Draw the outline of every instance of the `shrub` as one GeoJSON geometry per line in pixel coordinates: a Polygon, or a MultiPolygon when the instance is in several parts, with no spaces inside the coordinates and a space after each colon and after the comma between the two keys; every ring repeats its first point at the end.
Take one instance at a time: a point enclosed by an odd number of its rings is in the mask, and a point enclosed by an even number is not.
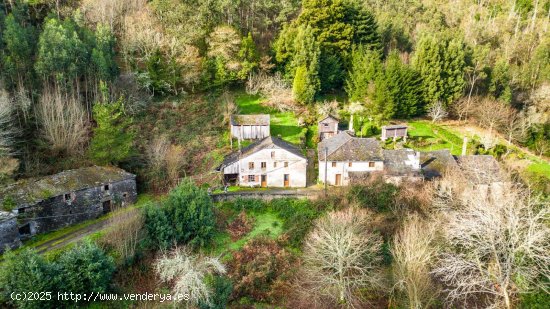
{"type": "Polygon", "coordinates": [[[174,229],[176,241],[204,246],[211,241],[215,230],[215,219],[213,211],[213,204],[206,190],[198,187],[190,180],[186,179],[177,187],[170,192],[168,198],[164,207],[168,217],[171,222],[174,229]]]}
{"type": "Polygon", "coordinates": [[[31,249],[26,249],[18,254],[10,251],[4,254],[4,260],[0,269],[0,299],[1,303],[7,303],[19,308],[57,308],[55,301],[41,301],[39,300],[33,301],[11,299],[10,292],[27,293],[33,291],[54,291],[57,289],[55,275],[59,272],[56,265],[49,263],[40,255],[31,249]]]}
{"type": "Polygon", "coordinates": [[[234,210],[238,212],[245,211],[250,212],[248,211],[257,212],[261,212],[265,211],[267,207],[266,203],[262,200],[258,199],[251,199],[237,198],[236,200],[228,204],[234,210]]]}
{"type": "Polygon", "coordinates": [[[361,207],[373,209],[377,211],[388,211],[393,204],[396,196],[400,188],[392,184],[386,182],[381,177],[377,177],[364,184],[351,186],[351,187],[348,193],[348,198],[359,203],[361,207]]]}
{"type": "Polygon", "coordinates": [[[212,292],[210,300],[210,304],[203,301],[199,302],[199,309],[222,309],[227,308],[227,304],[233,290],[233,283],[227,277],[219,276],[213,276],[211,284],[212,288],[212,292]]]}
{"type": "Polygon", "coordinates": [[[159,205],[152,204],[148,204],[144,209],[145,225],[147,232],[148,237],[147,238],[149,246],[154,246],[163,249],[170,247],[173,243],[175,238],[171,223],[164,210],[159,207],[159,205]]]}
{"type": "Polygon", "coordinates": [[[272,208],[284,222],[283,227],[287,232],[289,243],[295,247],[300,247],[303,240],[311,228],[313,224],[314,219],[318,217],[319,212],[314,209],[309,201],[305,200],[287,199],[276,199],[271,202],[271,206],[272,208]]]}
{"type": "Polygon", "coordinates": [[[252,298],[257,301],[270,301],[277,292],[272,287],[279,286],[280,281],[289,270],[291,263],[291,257],[289,253],[272,239],[265,237],[259,237],[253,239],[247,243],[241,251],[235,252],[229,266],[229,275],[234,283],[234,297],[240,297],[247,296],[252,298]]]}
{"type": "Polygon", "coordinates": [[[251,218],[247,218],[246,212],[242,211],[229,225],[228,227],[228,231],[230,235],[232,240],[235,241],[239,239],[243,236],[250,232],[253,226],[253,221],[251,218]]]}
{"type": "Polygon", "coordinates": [[[89,242],[74,247],[60,256],[57,262],[59,266],[59,288],[61,292],[70,292],[83,294],[92,292],[103,293],[107,291],[115,268],[113,259],[109,256],[95,244],[89,242]]]}

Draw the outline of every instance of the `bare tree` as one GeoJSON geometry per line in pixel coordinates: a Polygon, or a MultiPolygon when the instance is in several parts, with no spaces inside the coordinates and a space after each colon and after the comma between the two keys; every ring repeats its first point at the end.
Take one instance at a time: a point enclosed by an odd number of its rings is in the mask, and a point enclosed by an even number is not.
{"type": "Polygon", "coordinates": [[[0,156],[8,156],[12,155],[14,150],[13,147],[15,142],[16,130],[14,123],[15,120],[13,106],[13,102],[8,93],[0,86],[0,156]]]}
{"type": "Polygon", "coordinates": [[[165,157],[166,167],[166,171],[168,179],[172,186],[176,186],[180,178],[180,174],[186,161],[185,150],[183,146],[179,145],[170,145],[167,152],[165,157]]]}
{"type": "Polygon", "coordinates": [[[282,77],[280,73],[278,72],[273,75],[269,75],[265,72],[257,73],[258,74],[253,73],[249,75],[246,85],[246,91],[250,94],[261,94],[266,97],[265,105],[275,108],[280,111],[286,111],[295,110],[296,107],[296,103],[293,97],[292,88],[282,77]]]}
{"type": "Polygon", "coordinates": [[[368,230],[370,218],[366,210],[351,207],[345,210],[330,213],[317,221],[314,229],[308,237],[305,244],[303,260],[304,274],[304,280],[309,288],[308,293],[321,298],[325,297],[337,303],[342,303],[349,307],[361,306],[362,300],[359,289],[382,287],[382,278],[378,269],[381,259],[382,237],[368,230]]]}
{"type": "Polygon", "coordinates": [[[139,243],[142,237],[142,229],[144,223],[142,214],[140,210],[135,208],[129,209],[121,208],[114,211],[113,214],[109,219],[109,224],[110,228],[106,231],[105,237],[101,238],[103,243],[113,248],[118,254],[122,261],[125,261],[134,257],[139,243]]]}
{"type": "Polygon", "coordinates": [[[437,226],[432,222],[424,221],[417,215],[411,215],[405,222],[403,228],[394,235],[394,240],[391,249],[393,257],[393,272],[395,283],[395,288],[406,296],[406,304],[409,309],[417,309],[430,307],[436,299],[438,290],[430,275],[430,267],[437,252],[437,248],[434,243],[436,236],[437,226]]]}
{"type": "Polygon", "coordinates": [[[448,116],[448,113],[445,106],[444,105],[441,101],[437,101],[429,106],[428,111],[428,115],[432,120],[432,122],[436,122],[441,120],[448,116]]]}
{"type": "Polygon", "coordinates": [[[174,249],[170,254],[164,253],[155,263],[155,269],[160,278],[164,282],[168,282],[173,283],[172,292],[175,294],[188,295],[190,303],[197,304],[200,302],[210,303],[211,293],[210,289],[204,279],[209,275],[216,274],[226,274],[226,267],[216,258],[192,255],[188,249],[181,247],[174,249]]]}
{"type": "Polygon", "coordinates": [[[548,282],[543,279],[550,277],[550,228],[547,223],[550,218],[550,208],[548,202],[532,195],[530,191],[513,184],[502,184],[483,194],[474,188],[467,194],[461,209],[450,212],[444,224],[445,228],[443,236],[446,250],[439,255],[437,265],[433,272],[448,288],[448,301],[452,303],[457,302],[466,302],[475,299],[478,303],[482,301],[487,308],[505,307],[510,309],[516,295],[536,289],[548,290],[548,282]]]}
{"type": "Polygon", "coordinates": [[[60,151],[64,151],[68,153],[75,153],[81,150],[83,145],[86,140],[89,126],[88,118],[84,108],[77,98],[73,95],[63,93],[58,89],[49,86],[45,86],[37,107],[37,116],[42,126],[42,133],[46,140],[50,142],[53,150],[60,151]]]}

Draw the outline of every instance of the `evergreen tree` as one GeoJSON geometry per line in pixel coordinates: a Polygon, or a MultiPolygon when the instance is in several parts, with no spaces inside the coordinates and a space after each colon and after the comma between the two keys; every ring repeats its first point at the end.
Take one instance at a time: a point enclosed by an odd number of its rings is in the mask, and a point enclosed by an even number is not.
{"type": "Polygon", "coordinates": [[[373,83],[376,77],[382,70],[382,66],[380,56],[377,52],[368,49],[361,45],[353,49],[351,60],[351,66],[348,77],[346,80],[345,89],[350,101],[354,102],[355,101],[364,102],[369,92],[369,85],[373,83]]]}
{"type": "Polygon", "coordinates": [[[510,85],[509,67],[508,62],[504,59],[497,60],[490,73],[489,93],[495,98],[508,103],[511,103],[512,95],[512,91],[510,85]]]}
{"type": "Polygon", "coordinates": [[[296,49],[296,53],[293,60],[293,67],[296,67],[295,71],[293,85],[293,92],[296,100],[301,103],[312,103],[320,87],[319,74],[319,60],[320,50],[319,45],[314,36],[311,27],[303,28],[303,27],[299,29],[296,39],[297,44],[296,49]]]}
{"type": "Polygon", "coordinates": [[[402,62],[397,52],[394,51],[390,53],[386,62],[385,74],[385,78],[389,92],[392,97],[391,101],[395,103],[392,118],[408,118],[419,115],[423,110],[423,102],[420,76],[411,68],[402,62]]]}
{"type": "Polygon", "coordinates": [[[423,94],[426,101],[431,104],[440,101],[448,105],[453,102],[461,96],[464,90],[465,83],[464,79],[465,59],[466,56],[464,43],[459,39],[452,38],[450,39],[444,36],[431,36],[425,35],[418,40],[412,62],[415,69],[420,75],[422,79],[423,94]]]}
{"type": "Polygon", "coordinates": [[[113,81],[118,74],[119,70],[118,66],[115,60],[115,48],[116,40],[114,35],[107,25],[98,25],[95,35],[95,45],[92,50],[91,60],[93,67],[92,71],[94,76],[101,81],[113,81]]]}
{"type": "Polygon", "coordinates": [[[354,30],[353,37],[353,45],[362,45],[371,50],[381,53],[382,49],[381,39],[376,21],[373,15],[358,3],[352,1],[347,7],[346,18],[353,26],[354,30]]]}
{"type": "Polygon", "coordinates": [[[93,115],[98,127],[93,129],[94,133],[90,147],[90,156],[97,164],[116,164],[128,158],[133,153],[133,147],[134,133],[131,128],[133,120],[125,114],[123,100],[119,99],[118,101],[107,104],[105,103],[97,103],[93,108],[93,115]]]}
{"type": "Polygon", "coordinates": [[[58,82],[76,81],[86,70],[88,66],[86,45],[80,36],[76,25],[72,20],[68,19],[62,21],[56,18],[48,18],[44,23],[42,32],[38,41],[38,53],[35,68],[38,74],[45,80],[53,79],[58,82]]]}
{"type": "Polygon", "coordinates": [[[10,13],[4,21],[4,29],[1,36],[3,48],[3,67],[2,74],[9,88],[17,86],[25,86],[32,82],[33,66],[33,58],[36,47],[36,29],[27,21],[21,8],[14,11],[14,13],[10,13]]]}
{"type": "Polygon", "coordinates": [[[252,37],[250,31],[247,36],[242,39],[241,45],[239,53],[239,58],[241,62],[241,69],[238,75],[239,79],[244,80],[248,77],[249,73],[255,70],[258,66],[259,59],[259,55],[256,46],[252,37]]]}

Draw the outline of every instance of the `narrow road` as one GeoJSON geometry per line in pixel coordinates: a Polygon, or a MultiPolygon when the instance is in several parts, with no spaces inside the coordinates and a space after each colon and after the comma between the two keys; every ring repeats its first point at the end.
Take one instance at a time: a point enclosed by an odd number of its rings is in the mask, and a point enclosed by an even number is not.
{"type": "Polygon", "coordinates": [[[61,248],[73,243],[77,242],[81,240],[85,237],[99,231],[103,230],[109,226],[109,218],[84,227],[82,228],[49,240],[33,248],[39,253],[43,254],[53,250],[61,248]]]}

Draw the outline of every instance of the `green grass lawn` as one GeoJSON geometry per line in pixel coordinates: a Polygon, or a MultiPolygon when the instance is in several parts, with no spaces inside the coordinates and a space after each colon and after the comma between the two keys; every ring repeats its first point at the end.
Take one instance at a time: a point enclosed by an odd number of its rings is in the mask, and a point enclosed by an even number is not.
{"type": "Polygon", "coordinates": [[[421,121],[412,121],[408,123],[409,127],[408,134],[411,139],[410,145],[417,150],[426,151],[449,149],[453,155],[460,155],[462,148],[462,140],[460,137],[444,127],[434,124],[428,121],[421,121]]]}
{"type": "Polygon", "coordinates": [[[226,232],[221,232],[216,235],[214,239],[213,252],[214,255],[223,255],[224,257],[231,251],[235,251],[239,250],[251,239],[257,236],[262,235],[275,239],[283,233],[282,224],[283,226],[283,222],[274,212],[267,212],[263,213],[249,213],[246,215],[253,217],[254,223],[251,231],[243,237],[235,241],[231,241],[230,235],[226,232]]]}
{"type": "Polygon", "coordinates": [[[281,112],[263,105],[261,104],[264,100],[260,95],[250,95],[243,93],[236,96],[236,103],[239,109],[239,114],[270,114],[271,118],[271,123],[270,130],[272,136],[280,136],[287,141],[296,144],[300,144],[305,137],[307,130],[307,128],[298,127],[298,120],[296,116],[292,111],[286,112],[281,112]]]}

